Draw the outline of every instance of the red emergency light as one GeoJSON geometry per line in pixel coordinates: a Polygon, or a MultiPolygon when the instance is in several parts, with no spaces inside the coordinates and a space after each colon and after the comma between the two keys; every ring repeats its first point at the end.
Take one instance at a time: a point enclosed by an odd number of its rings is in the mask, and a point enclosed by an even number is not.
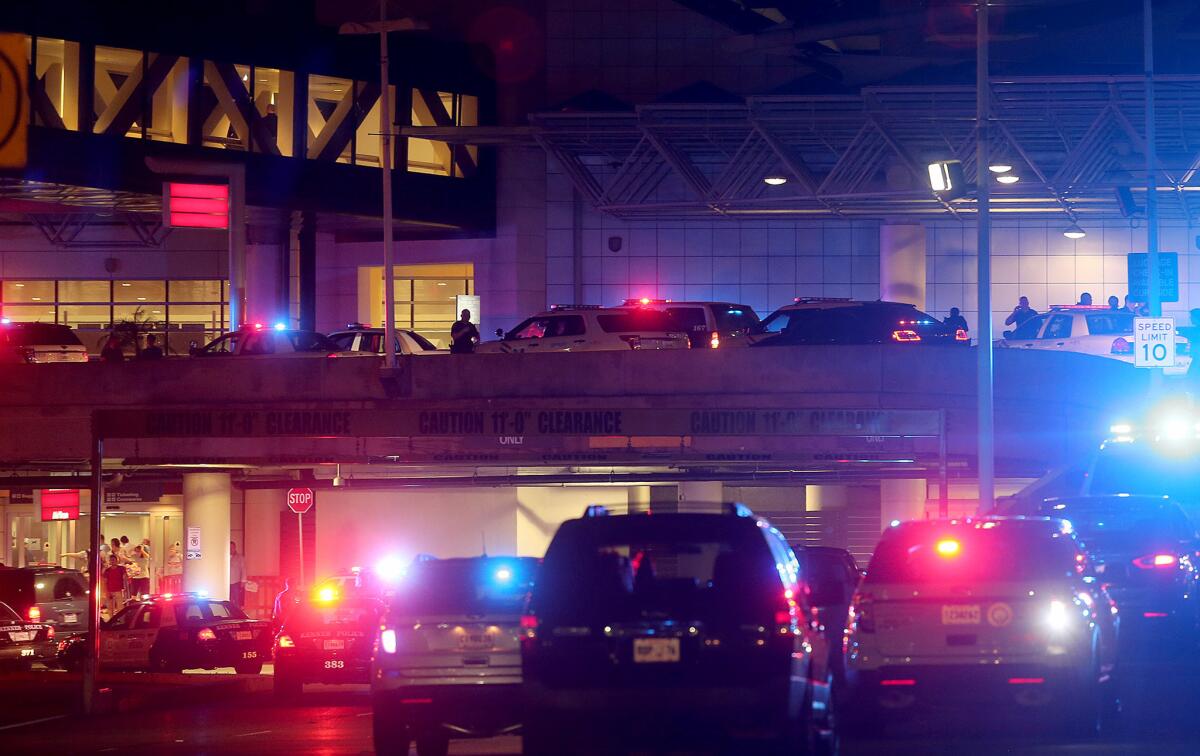
{"type": "Polygon", "coordinates": [[[164,203],[166,224],[171,227],[227,229],[229,224],[229,186],[225,184],[207,184],[168,182],[164,184],[164,203]]]}

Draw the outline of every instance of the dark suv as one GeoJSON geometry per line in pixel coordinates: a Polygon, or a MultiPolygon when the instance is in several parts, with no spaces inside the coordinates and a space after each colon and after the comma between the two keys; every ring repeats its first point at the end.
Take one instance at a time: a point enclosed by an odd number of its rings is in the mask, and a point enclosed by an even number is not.
{"type": "Polygon", "coordinates": [[[615,753],[628,743],[697,737],[705,746],[724,739],[738,753],[797,752],[822,728],[831,745],[825,643],[817,628],[798,560],[778,531],[740,505],[731,505],[729,514],[668,514],[612,516],[593,506],[585,517],[564,522],[550,544],[524,620],[522,651],[526,699],[525,750],[526,754],[615,753]]]}
{"type": "Polygon", "coordinates": [[[1177,503],[1162,497],[1116,495],[1049,499],[1040,504],[1037,514],[1068,519],[1095,564],[1097,577],[1105,584],[1122,612],[1122,648],[1140,657],[1157,653],[1175,654],[1181,650],[1197,650],[1200,639],[1200,571],[1196,556],[1200,547],[1195,528],[1177,503]]]}
{"type": "Polygon", "coordinates": [[[762,321],[757,332],[751,338],[753,346],[809,345],[834,344],[901,344],[910,346],[933,345],[970,345],[969,337],[965,330],[952,328],[909,304],[883,301],[863,301],[832,299],[799,299],[793,304],[780,308],[762,321]]]}
{"type": "Polygon", "coordinates": [[[17,568],[0,568],[0,601],[9,605],[25,620],[32,622],[41,622],[54,627],[59,641],[64,640],[75,634],[87,632],[89,605],[87,591],[87,578],[79,571],[50,565],[44,566],[17,568]]]}

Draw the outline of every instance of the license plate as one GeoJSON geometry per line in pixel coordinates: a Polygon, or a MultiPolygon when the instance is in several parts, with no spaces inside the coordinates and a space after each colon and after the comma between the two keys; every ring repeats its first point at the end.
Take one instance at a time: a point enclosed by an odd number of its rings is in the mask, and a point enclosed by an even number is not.
{"type": "Polygon", "coordinates": [[[335,640],[325,640],[323,643],[323,650],[335,650],[344,649],[345,645],[343,640],[337,639],[335,640]]]}
{"type": "Polygon", "coordinates": [[[487,650],[492,648],[494,644],[493,636],[489,634],[470,633],[460,636],[460,647],[466,650],[487,650]]]}
{"type": "Polygon", "coordinates": [[[633,659],[635,663],[676,663],[680,661],[680,640],[676,638],[635,638],[633,644],[633,659]]]}
{"type": "Polygon", "coordinates": [[[13,642],[20,642],[32,640],[34,633],[30,631],[23,631],[19,632],[9,632],[10,638],[13,642]]]}
{"type": "Polygon", "coordinates": [[[26,649],[20,649],[20,657],[31,657],[35,655],[35,651],[31,647],[26,649]]]}
{"type": "Polygon", "coordinates": [[[252,640],[252,631],[235,631],[234,636],[235,640],[252,640]]]}
{"type": "Polygon", "coordinates": [[[978,605],[942,605],[942,625],[976,625],[981,623],[981,607],[978,605]]]}
{"type": "Polygon", "coordinates": [[[74,613],[68,613],[64,615],[64,622],[70,624],[77,623],[78,619],[78,615],[74,613]]]}

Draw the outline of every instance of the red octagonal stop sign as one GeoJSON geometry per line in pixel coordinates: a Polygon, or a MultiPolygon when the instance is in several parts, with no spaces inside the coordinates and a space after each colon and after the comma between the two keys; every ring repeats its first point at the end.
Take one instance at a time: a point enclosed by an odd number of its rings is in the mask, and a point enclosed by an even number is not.
{"type": "Polygon", "coordinates": [[[287,493],[287,505],[291,511],[298,514],[302,514],[308,511],[315,504],[315,494],[311,488],[290,488],[287,493]]]}

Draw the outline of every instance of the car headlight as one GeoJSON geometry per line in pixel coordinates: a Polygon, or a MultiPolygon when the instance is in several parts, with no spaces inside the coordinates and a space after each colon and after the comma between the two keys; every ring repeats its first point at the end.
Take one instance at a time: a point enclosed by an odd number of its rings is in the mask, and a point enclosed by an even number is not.
{"type": "Polygon", "coordinates": [[[1071,624],[1070,608],[1065,602],[1056,600],[1050,602],[1048,610],[1045,616],[1045,625],[1053,633],[1060,634],[1070,629],[1071,624]]]}

